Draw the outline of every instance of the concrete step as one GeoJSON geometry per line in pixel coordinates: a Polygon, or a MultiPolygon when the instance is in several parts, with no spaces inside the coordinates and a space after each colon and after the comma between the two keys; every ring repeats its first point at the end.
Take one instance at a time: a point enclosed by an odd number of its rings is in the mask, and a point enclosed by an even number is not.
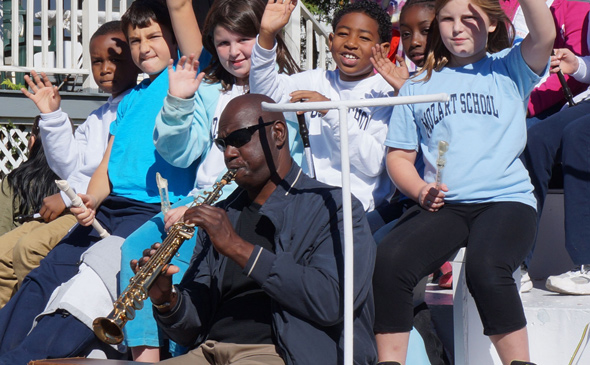
{"type": "MultiPolygon", "coordinates": [[[[528,324],[529,342],[532,361],[539,365],[568,365],[583,335],[585,326],[590,322],[590,296],[575,296],[563,295],[551,292],[545,289],[543,280],[533,280],[534,288],[528,293],[521,294],[522,299],[528,324]]],[[[425,299],[430,308],[434,326],[448,354],[455,358],[463,358],[464,364],[501,364],[489,340],[482,334],[480,321],[474,307],[468,308],[467,325],[463,338],[468,338],[468,354],[454,355],[453,300],[452,290],[441,290],[434,284],[427,284],[425,299]],[[472,348],[478,348],[477,353],[473,353],[472,348]]],[[[590,365],[590,346],[587,342],[578,351],[579,358],[571,364],[578,365],[590,365]]]]}
{"type": "MultiPolygon", "coordinates": [[[[564,295],[545,290],[545,280],[533,280],[534,288],[528,293],[523,293],[521,296],[528,324],[529,341],[532,360],[538,364],[545,364],[568,365],[583,334],[584,328],[590,321],[590,296],[582,296],[564,295]]],[[[590,346],[582,350],[587,362],[574,362],[575,365],[590,365],[590,346]]]]}

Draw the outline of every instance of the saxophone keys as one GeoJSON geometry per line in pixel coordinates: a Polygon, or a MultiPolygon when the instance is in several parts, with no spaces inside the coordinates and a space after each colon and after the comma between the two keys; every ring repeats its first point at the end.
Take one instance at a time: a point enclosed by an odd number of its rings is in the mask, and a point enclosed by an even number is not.
{"type": "Polygon", "coordinates": [[[129,320],[133,320],[135,317],[135,311],[136,311],[133,305],[127,305],[125,309],[125,317],[129,320]]]}
{"type": "Polygon", "coordinates": [[[138,310],[141,310],[144,306],[144,301],[145,299],[143,295],[139,295],[139,293],[137,293],[133,295],[133,307],[138,310]]]}

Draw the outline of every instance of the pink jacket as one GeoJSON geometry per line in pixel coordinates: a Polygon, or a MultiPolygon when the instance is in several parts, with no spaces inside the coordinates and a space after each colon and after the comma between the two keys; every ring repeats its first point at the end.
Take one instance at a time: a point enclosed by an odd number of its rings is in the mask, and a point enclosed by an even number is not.
{"type": "MultiPolygon", "coordinates": [[[[568,48],[577,55],[582,56],[590,55],[588,43],[588,13],[590,10],[590,4],[585,2],[562,0],[554,0],[550,8],[554,19],[556,30],[556,38],[554,44],[554,48],[568,48]]],[[[532,117],[542,112],[555,105],[562,105],[566,102],[562,88],[557,75],[552,73],[544,83],[534,89],[531,94],[528,106],[528,116],[532,117]]],[[[574,96],[588,88],[587,84],[580,83],[568,75],[564,76],[574,96]]],[[[507,0],[501,4],[511,20],[518,9],[518,2],[514,0],[507,0]]]]}

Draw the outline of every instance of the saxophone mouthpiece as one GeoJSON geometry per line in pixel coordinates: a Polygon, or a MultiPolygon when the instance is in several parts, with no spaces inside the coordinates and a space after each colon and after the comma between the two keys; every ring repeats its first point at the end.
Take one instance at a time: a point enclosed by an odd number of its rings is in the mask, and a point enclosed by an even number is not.
{"type": "Polygon", "coordinates": [[[235,178],[237,173],[237,169],[228,169],[228,170],[223,176],[221,179],[221,183],[222,181],[224,185],[231,183],[235,178]]]}

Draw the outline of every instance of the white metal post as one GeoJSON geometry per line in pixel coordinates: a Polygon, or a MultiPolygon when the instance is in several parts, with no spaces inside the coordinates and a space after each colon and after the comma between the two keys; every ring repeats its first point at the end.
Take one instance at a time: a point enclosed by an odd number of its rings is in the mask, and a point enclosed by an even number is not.
{"type": "MultiPolygon", "coordinates": [[[[27,0],[26,7],[26,27],[25,38],[26,56],[26,60],[25,65],[28,67],[34,67],[34,10],[34,0],[27,0]]],[[[15,3],[16,1],[12,2],[15,3]]]]}
{"type": "Polygon", "coordinates": [[[19,1],[12,1],[11,6],[11,41],[11,53],[12,65],[19,66],[19,46],[20,26],[19,1]]]}
{"type": "MultiPolygon", "coordinates": [[[[82,44],[84,45],[83,52],[83,68],[87,70],[91,70],[91,65],[90,54],[88,46],[92,35],[98,28],[98,0],[84,0],[82,4],[83,17],[82,32],[82,44]]],[[[83,88],[88,88],[97,89],[98,87],[93,77],[87,77],[83,84],[83,88]]],[[[72,23],[72,28],[76,27],[76,23],[72,23]]]]}
{"type": "MultiPolygon", "coordinates": [[[[77,1],[73,0],[75,1],[70,1],[70,39],[71,43],[70,62],[70,66],[72,69],[79,68],[85,69],[83,62],[80,68],[78,63],[78,59],[75,51],[77,48],[78,38],[78,21],[79,11],[77,1]]],[[[90,70],[90,67],[86,69],[86,70],[90,70]]],[[[86,45],[84,42],[82,45],[86,45]]],[[[89,49],[89,44],[87,46],[89,49]]]]}
{"type": "MultiPolygon", "coordinates": [[[[56,7],[55,30],[56,34],[55,41],[55,67],[58,68],[64,68],[64,23],[64,7],[63,0],[56,0],[56,7]]],[[[71,49],[74,50],[76,45],[73,42],[71,49]]]]}
{"type": "Polygon", "coordinates": [[[301,63],[300,55],[301,43],[301,27],[300,23],[301,11],[301,6],[300,2],[297,2],[296,6],[291,15],[287,24],[284,28],[284,39],[288,50],[291,55],[298,65],[301,63]]]}
{"type": "Polygon", "coordinates": [[[348,107],[344,106],[338,106],[339,113],[341,153],[341,169],[343,204],[344,249],[344,319],[344,354],[345,364],[352,364],[353,354],[353,319],[354,308],[353,304],[354,298],[354,271],[352,213],[352,207],[350,183],[350,157],[348,153],[349,140],[348,131],[348,107]]]}
{"type": "Polygon", "coordinates": [[[277,104],[262,102],[262,110],[283,112],[312,111],[335,109],[339,110],[341,155],[344,239],[344,322],[344,365],[353,365],[353,343],[354,285],[354,260],[351,193],[350,188],[350,163],[348,151],[348,109],[354,107],[391,106],[395,105],[432,102],[443,102],[448,101],[448,94],[442,93],[439,94],[384,98],[377,98],[357,100],[311,102],[301,103],[277,104]]]}
{"type": "Polygon", "coordinates": [[[41,67],[45,68],[49,67],[48,62],[48,56],[49,40],[48,33],[49,29],[48,22],[48,15],[49,5],[47,1],[41,1],[41,67]]]}

